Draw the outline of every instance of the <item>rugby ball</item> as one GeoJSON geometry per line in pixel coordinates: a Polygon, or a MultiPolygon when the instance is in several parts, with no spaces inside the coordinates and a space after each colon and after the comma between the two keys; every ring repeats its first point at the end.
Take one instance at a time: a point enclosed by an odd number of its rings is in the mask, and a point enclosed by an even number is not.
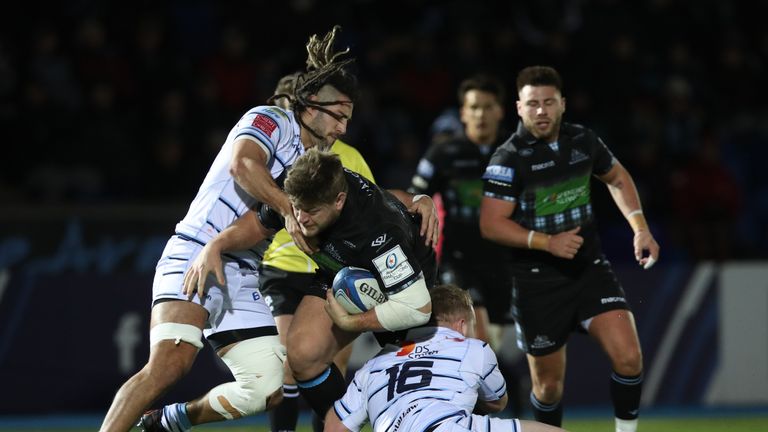
{"type": "Polygon", "coordinates": [[[380,288],[376,279],[372,273],[366,269],[355,267],[344,267],[335,276],[332,287],[334,297],[341,305],[345,310],[351,314],[358,314],[369,310],[379,304],[385,302],[387,298],[380,288]]]}

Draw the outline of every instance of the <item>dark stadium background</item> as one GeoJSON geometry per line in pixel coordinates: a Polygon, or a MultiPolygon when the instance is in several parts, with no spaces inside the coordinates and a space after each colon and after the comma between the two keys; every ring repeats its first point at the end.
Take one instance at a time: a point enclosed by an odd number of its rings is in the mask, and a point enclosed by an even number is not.
{"type": "MultiPolygon", "coordinates": [[[[768,31],[764,23],[768,2],[568,0],[541,0],[534,2],[476,1],[160,1],[25,2],[0,14],[0,381],[16,394],[0,396],[0,415],[105,411],[117,386],[146,359],[146,333],[152,269],[165,241],[186,209],[229,129],[248,108],[264,103],[281,75],[303,68],[307,36],[342,24],[341,42],[353,51],[363,92],[345,140],[362,151],[381,186],[404,189],[429,141],[434,119],[456,105],[456,87],[463,78],[478,72],[496,73],[508,86],[506,128],[515,128],[514,77],[521,67],[540,63],[556,67],[565,78],[566,119],[594,128],[635,177],[651,225],[662,248],[662,260],[653,272],[640,272],[632,262],[631,232],[602,186],[596,185],[594,198],[605,249],[635,303],[647,365],[652,365],[692,280],[708,264],[717,272],[733,263],[765,263],[768,253],[768,182],[764,167],[768,156],[768,31]],[[130,353],[115,349],[117,334],[139,334],[130,353]]],[[[675,388],[662,387],[652,406],[709,406],[703,395],[721,365],[722,317],[718,280],[713,279],[680,328],[679,344],[661,376],[675,388]]],[[[595,346],[578,337],[569,361],[568,405],[607,407],[607,366],[595,346]]],[[[209,351],[202,352],[197,372],[167,398],[186,398],[222,376],[209,351]]],[[[749,328],[748,338],[766,341],[768,328],[749,328]]],[[[766,409],[768,395],[736,405],[766,409]]]]}

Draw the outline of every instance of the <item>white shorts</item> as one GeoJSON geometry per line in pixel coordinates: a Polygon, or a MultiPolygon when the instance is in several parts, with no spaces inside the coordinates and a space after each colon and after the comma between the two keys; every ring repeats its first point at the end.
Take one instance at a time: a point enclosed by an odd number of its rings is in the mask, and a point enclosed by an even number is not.
{"type": "MultiPolygon", "coordinates": [[[[201,301],[196,294],[192,301],[203,306],[210,313],[203,334],[207,337],[213,334],[230,330],[247,329],[276,326],[275,321],[258,288],[259,284],[258,272],[250,269],[243,268],[234,261],[224,259],[224,268],[226,285],[220,287],[213,276],[207,278],[206,295],[201,301]]],[[[160,300],[172,299],[187,300],[187,296],[182,293],[184,276],[189,266],[202,249],[202,246],[192,241],[183,240],[175,236],[169,240],[157,265],[153,285],[153,304],[160,300]]]]}

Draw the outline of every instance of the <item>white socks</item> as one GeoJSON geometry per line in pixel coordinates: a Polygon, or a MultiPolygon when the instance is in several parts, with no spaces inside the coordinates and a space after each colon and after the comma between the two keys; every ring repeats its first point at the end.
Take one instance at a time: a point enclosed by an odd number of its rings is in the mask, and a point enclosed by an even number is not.
{"type": "Polygon", "coordinates": [[[615,418],[616,432],[637,432],[638,419],[629,420],[625,420],[617,418],[615,418]]]}

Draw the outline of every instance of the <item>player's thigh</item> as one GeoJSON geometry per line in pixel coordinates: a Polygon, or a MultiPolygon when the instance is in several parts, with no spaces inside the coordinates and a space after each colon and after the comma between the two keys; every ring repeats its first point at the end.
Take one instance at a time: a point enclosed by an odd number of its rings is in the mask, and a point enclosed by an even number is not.
{"type": "Polygon", "coordinates": [[[578,310],[578,287],[573,279],[550,271],[539,272],[521,272],[515,275],[513,282],[513,297],[514,307],[513,312],[516,325],[516,338],[523,351],[533,356],[544,356],[558,350],[566,344],[571,332],[576,329],[578,310]]]}
{"type": "Polygon", "coordinates": [[[314,273],[306,273],[290,272],[270,266],[265,265],[261,267],[259,273],[260,290],[274,317],[285,315],[293,315],[314,277],[314,273]]]}
{"type": "Polygon", "coordinates": [[[617,309],[602,313],[592,319],[589,328],[590,335],[595,338],[609,357],[615,370],[620,373],[630,375],[638,374],[642,368],[642,355],[633,315],[631,311],[623,309],[617,309]]]}
{"type": "Polygon", "coordinates": [[[335,326],[324,309],[326,299],[311,295],[306,295],[302,300],[295,314],[287,335],[288,358],[294,368],[306,367],[308,363],[312,364],[319,363],[329,364],[337,352],[357,337],[358,333],[352,333],[344,331],[335,326]]]}
{"type": "Polygon", "coordinates": [[[274,317],[281,343],[285,346],[287,346],[287,338],[288,332],[293,321],[294,314],[286,314],[280,315],[274,317]]]}

